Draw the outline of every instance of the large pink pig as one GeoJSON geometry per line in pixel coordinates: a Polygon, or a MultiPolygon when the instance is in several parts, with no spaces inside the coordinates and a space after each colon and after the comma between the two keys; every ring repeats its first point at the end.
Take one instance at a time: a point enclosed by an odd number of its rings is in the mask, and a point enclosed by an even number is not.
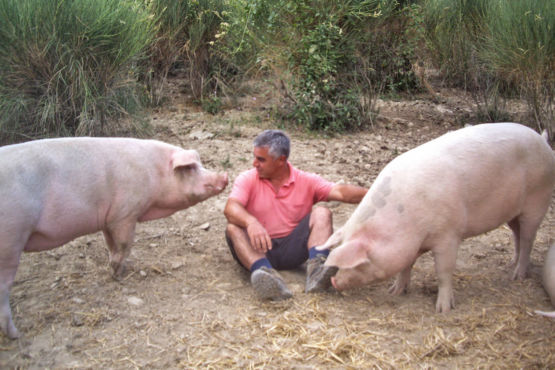
{"type": "Polygon", "coordinates": [[[228,183],[227,174],[217,174],[206,170],[202,167],[198,153],[158,141],[126,138],[62,138],[42,140],[9,146],[0,148],[0,329],[11,338],[16,338],[19,334],[12,320],[9,302],[9,291],[13,282],[22,252],[41,251],[57,247],[79,236],[102,230],[109,249],[111,266],[114,276],[119,277],[123,271],[123,261],[129,254],[133,240],[136,223],[168,216],[179,210],[184,209],[221,192],[228,183]]]}
{"type": "Polygon", "coordinates": [[[398,275],[390,292],[397,294],[404,292],[408,287],[412,265],[420,254],[429,251],[433,253],[439,286],[436,307],[437,312],[449,312],[454,305],[452,274],[455,268],[458,247],[462,240],[494,229],[506,222],[513,232],[515,241],[514,270],[513,278],[523,279],[527,272],[530,253],[537,230],[549,206],[555,181],[555,157],[545,138],[525,126],[511,123],[477,125],[449,133],[398,156],[383,169],[362,201],[343,227],[331,236],[322,249],[338,246],[330,254],[324,266],[332,273],[320,273],[321,278],[329,282],[329,276],[337,271],[330,281],[338,291],[398,275]]]}

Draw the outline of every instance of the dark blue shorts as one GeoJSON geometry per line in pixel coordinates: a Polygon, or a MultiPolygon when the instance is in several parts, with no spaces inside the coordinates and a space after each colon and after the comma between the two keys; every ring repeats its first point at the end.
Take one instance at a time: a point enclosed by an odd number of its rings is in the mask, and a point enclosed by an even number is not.
{"type": "MultiPolygon", "coordinates": [[[[273,268],[280,270],[287,270],[297,268],[308,259],[308,250],[307,245],[310,232],[309,224],[310,218],[310,213],[301,220],[301,221],[291,233],[285,237],[272,239],[272,249],[266,252],[266,257],[270,262],[273,268]]],[[[248,270],[248,268],[242,265],[237,256],[231,241],[226,232],[226,241],[235,260],[242,266],[248,270]]]]}

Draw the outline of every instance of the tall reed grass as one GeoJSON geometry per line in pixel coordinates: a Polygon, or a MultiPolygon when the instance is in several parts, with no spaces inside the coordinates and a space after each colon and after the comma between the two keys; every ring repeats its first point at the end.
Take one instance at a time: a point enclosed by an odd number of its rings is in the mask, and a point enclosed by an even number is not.
{"type": "Polygon", "coordinates": [[[485,41],[481,51],[481,57],[495,75],[517,87],[520,93],[528,103],[531,123],[536,124],[539,130],[546,129],[552,138],[555,133],[555,4],[549,1],[539,0],[521,0],[501,1],[491,2],[491,16],[487,18],[485,41]]]}
{"type": "Polygon", "coordinates": [[[422,6],[424,31],[428,51],[434,63],[441,71],[446,81],[452,84],[467,89],[475,98],[477,105],[477,116],[493,121],[509,119],[509,113],[503,111],[507,97],[522,96],[528,103],[530,117],[527,123],[531,126],[536,126],[541,130],[545,129],[554,137],[555,60],[555,6],[548,0],[425,0],[422,6]]]}
{"type": "Polygon", "coordinates": [[[74,135],[103,135],[114,131],[109,119],[133,112],[140,107],[140,90],[137,84],[138,62],[152,38],[153,28],[149,13],[137,2],[130,0],[0,0],[0,134],[3,140],[18,141],[47,136],[74,135]]]}
{"type": "Polygon", "coordinates": [[[443,75],[451,84],[472,89],[476,74],[477,48],[484,35],[484,22],[488,16],[489,4],[490,0],[424,0],[422,7],[423,20],[422,25],[429,54],[435,65],[439,67],[443,75]]]}
{"type": "Polygon", "coordinates": [[[158,105],[163,94],[163,90],[168,72],[178,63],[184,64],[189,76],[188,83],[194,99],[201,100],[203,96],[215,87],[214,69],[217,63],[211,44],[220,30],[220,24],[224,21],[226,16],[227,2],[219,0],[197,0],[193,1],[173,0],[143,0],[150,12],[154,15],[157,26],[156,37],[150,49],[149,73],[150,89],[154,103],[158,105]]]}

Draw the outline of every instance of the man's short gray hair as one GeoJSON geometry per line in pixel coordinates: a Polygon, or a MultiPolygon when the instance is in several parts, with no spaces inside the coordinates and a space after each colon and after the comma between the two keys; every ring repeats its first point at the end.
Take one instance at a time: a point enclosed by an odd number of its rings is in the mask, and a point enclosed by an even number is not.
{"type": "Polygon", "coordinates": [[[256,137],[254,141],[254,146],[258,148],[263,147],[269,148],[268,152],[275,160],[282,155],[284,155],[286,159],[289,157],[290,151],[290,139],[283,131],[279,130],[265,130],[256,137]]]}

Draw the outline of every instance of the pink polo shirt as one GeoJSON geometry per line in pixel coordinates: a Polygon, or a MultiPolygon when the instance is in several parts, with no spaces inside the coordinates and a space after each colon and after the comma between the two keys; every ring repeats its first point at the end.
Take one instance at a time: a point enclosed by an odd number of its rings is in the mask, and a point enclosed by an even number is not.
{"type": "Polygon", "coordinates": [[[237,200],[245,207],[248,212],[258,219],[268,232],[271,238],[279,238],[287,236],[312,209],[313,205],[320,201],[326,200],[334,184],[315,174],[302,171],[295,168],[288,162],[291,178],[279,189],[277,193],[269,180],[260,178],[255,168],[242,173],[235,179],[231,193],[229,197],[237,200]]]}

